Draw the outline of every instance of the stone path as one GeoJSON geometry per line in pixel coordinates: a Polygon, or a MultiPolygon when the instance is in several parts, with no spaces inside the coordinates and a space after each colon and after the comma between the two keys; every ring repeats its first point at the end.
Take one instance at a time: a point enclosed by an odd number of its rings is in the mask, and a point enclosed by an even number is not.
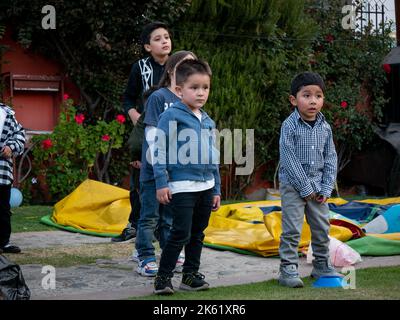
{"type": "MultiPolygon", "coordinates": [[[[140,276],[135,272],[137,264],[128,257],[123,259],[97,260],[94,264],[60,268],[56,268],[56,288],[44,290],[42,286],[42,280],[45,274],[41,274],[43,265],[34,264],[21,266],[24,277],[31,292],[31,299],[36,300],[50,299],[63,300],[96,300],[125,299],[129,297],[152,294],[153,284],[153,279],[140,276]]],[[[279,258],[266,258],[243,255],[228,251],[220,251],[204,247],[200,272],[205,274],[210,285],[214,287],[264,281],[278,277],[279,258]]],[[[109,238],[94,237],[80,234],[62,231],[49,231],[45,232],[13,233],[11,241],[27,251],[32,248],[38,248],[81,245],[85,243],[111,243],[109,238]]],[[[393,256],[389,257],[363,257],[363,262],[356,265],[356,269],[370,267],[400,265],[400,256],[393,256]]],[[[307,276],[311,271],[311,266],[306,263],[305,258],[301,258],[299,269],[301,276],[307,276]]],[[[175,274],[173,281],[174,287],[178,287],[181,278],[181,274],[175,274]]]]}

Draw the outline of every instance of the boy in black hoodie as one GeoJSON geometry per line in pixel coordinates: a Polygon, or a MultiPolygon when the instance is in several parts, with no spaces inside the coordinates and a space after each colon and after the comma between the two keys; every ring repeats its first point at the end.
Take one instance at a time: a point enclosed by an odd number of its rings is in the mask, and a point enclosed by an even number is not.
{"type": "Polygon", "coordinates": [[[143,131],[143,119],[140,117],[143,111],[143,94],[151,87],[157,85],[164,71],[164,67],[172,48],[171,40],[167,25],[161,22],[153,22],[144,26],[140,38],[144,49],[148,56],[137,61],[133,64],[126,89],[123,96],[123,106],[124,110],[131,120],[135,127],[134,128],[130,139],[135,141],[134,146],[137,145],[137,160],[132,162],[133,167],[130,182],[130,193],[131,211],[128,225],[118,237],[111,239],[115,242],[120,242],[130,240],[136,236],[137,222],[140,214],[139,183],[140,164],[142,140],[137,132],[143,131]],[[136,134],[139,139],[134,139],[136,134]]]}

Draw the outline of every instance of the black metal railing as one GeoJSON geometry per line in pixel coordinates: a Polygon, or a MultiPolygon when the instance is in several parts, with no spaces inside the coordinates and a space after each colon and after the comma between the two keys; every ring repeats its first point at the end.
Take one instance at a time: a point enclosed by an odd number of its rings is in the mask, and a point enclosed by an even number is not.
{"type": "Polygon", "coordinates": [[[384,6],[385,1],[380,1],[372,0],[374,1],[369,0],[369,1],[364,0],[362,1],[357,1],[358,3],[356,7],[356,24],[358,24],[359,31],[363,32],[367,28],[372,28],[377,33],[381,32],[384,33],[385,28],[384,24],[385,20],[385,4],[384,6]]]}

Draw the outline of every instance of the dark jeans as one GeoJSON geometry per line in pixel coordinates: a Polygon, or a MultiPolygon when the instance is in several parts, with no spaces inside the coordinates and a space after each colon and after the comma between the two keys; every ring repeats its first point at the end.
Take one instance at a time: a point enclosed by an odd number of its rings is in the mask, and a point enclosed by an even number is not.
{"type": "Polygon", "coordinates": [[[11,217],[10,206],[10,201],[11,185],[0,185],[0,247],[5,246],[9,241],[11,233],[11,222],[10,215],[11,217]]]}
{"type": "Polygon", "coordinates": [[[172,221],[172,217],[169,210],[164,210],[164,206],[157,201],[155,180],[151,180],[149,181],[141,182],[140,190],[141,196],[141,203],[142,205],[138,225],[136,239],[136,248],[138,252],[138,256],[140,260],[144,260],[148,258],[155,258],[155,249],[152,242],[157,225],[160,233],[160,248],[163,249],[169,236],[172,221]]]}
{"type": "Polygon", "coordinates": [[[212,207],[212,189],[203,191],[197,192],[178,193],[173,195],[170,203],[167,207],[167,210],[170,210],[173,218],[172,226],[169,237],[161,255],[158,275],[172,277],[176,262],[183,247],[185,247],[185,261],[183,267],[183,273],[197,272],[199,270],[201,253],[203,245],[204,231],[207,227],[212,207]]]}
{"type": "Polygon", "coordinates": [[[139,181],[140,169],[133,168],[131,173],[130,180],[130,196],[131,212],[128,220],[133,228],[137,229],[138,222],[140,215],[141,205],[139,193],[139,188],[140,184],[139,181]]]}

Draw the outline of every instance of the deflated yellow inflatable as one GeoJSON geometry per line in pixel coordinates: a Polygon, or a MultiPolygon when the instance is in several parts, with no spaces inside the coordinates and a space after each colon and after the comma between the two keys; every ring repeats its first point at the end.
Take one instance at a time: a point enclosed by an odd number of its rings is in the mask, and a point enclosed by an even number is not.
{"type": "MultiPolygon", "coordinates": [[[[248,202],[224,205],[217,211],[211,214],[209,225],[205,231],[205,244],[211,246],[228,248],[232,250],[241,250],[263,256],[278,255],[279,241],[281,230],[281,223],[280,200],[266,201],[248,202]]],[[[131,209],[129,198],[129,191],[93,180],[86,180],[69,195],[55,205],[52,217],[47,217],[47,223],[67,230],[103,236],[116,236],[126,227],[131,209]]],[[[353,233],[349,228],[331,224],[330,235],[344,242],[352,238],[353,233]]],[[[309,225],[304,221],[301,237],[299,252],[304,247],[308,247],[311,237],[309,225]]],[[[393,203],[400,203],[400,198],[391,198],[393,199],[365,200],[363,202],[380,204],[393,203]]],[[[386,239],[400,240],[400,232],[386,235],[373,235],[386,239]]],[[[342,199],[330,199],[329,202],[338,205],[344,204],[348,201],[342,199]]]]}
{"type": "MultiPolygon", "coordinates": [[[[205,231],[205,242],[212,245],[233,247],[239,249],[253,252],[262,256],[272,256],[278,254],[279,244],[279,240],[281,232],[281,211],[274,211],[264,214],[260,207],[269,207],[280,206],[280,200],[273,201],[262,201],[232,204],[223,206],[217,211],[212,213],[210,218],[209,225],[205,231]]],[[[330,235],[342,241],[346,241],[352,238],[352,233],[349,229],[331,224],[330,235]]],[[[304,247],[308,247],[311,237],[310,227],[304,219],[299,251],[304,247]]],[[[332,199],[336,204],[347,203],[342,199],[332,199]]]]}
{"type": "Polygon", "coordinates": [[[129,191],[118,187],[92,180],[86,180],[80,185],[70,194],[55,205],[52,219],[54,222],[63,226],[69,226],[78,229],[75,231],[87,231],[95,233],[120,234],[122,230],[126,227],[131,209],[129,198],[129,191]]]}

